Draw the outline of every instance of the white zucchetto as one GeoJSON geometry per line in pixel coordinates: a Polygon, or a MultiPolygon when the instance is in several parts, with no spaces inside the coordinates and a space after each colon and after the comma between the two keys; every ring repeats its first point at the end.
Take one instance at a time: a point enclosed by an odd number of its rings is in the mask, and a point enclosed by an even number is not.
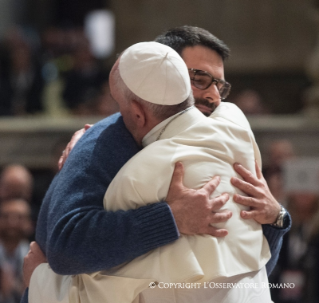
{"type": "Polygon", "coordinates": [[[126,85],[135,95],[148,102],[160,105],[174,105],[179,104],[187,99],[191,92],[191,85],[188,70],[186,64],[177,52],[168,46],[155,42],[143,42],[132,45],[124,51],[120,58],[119,65],[119,71],[122,79],[126,85]]]}

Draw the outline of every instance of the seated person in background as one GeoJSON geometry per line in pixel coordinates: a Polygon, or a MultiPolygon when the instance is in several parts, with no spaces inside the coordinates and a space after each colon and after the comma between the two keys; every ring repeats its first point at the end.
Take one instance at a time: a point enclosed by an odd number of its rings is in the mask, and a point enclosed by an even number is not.
{"type": "Polygon", "coordinates": [[[271,277],[271,283],[289,283],[294,282],[294,287],[293,292],[283,288],[272,289],[273,298],[276,303],[305,302],[318,302],[319,298],[318,284],[319,278],[319,274],[318,270],[319,266],[318,258],[319,246],[319,197],[317,193],[308,190],[303,192],[296,191],[287,193],[288,201],[287,207],[294,223],[291,229],[284,237],[282,250],[277,265],[271,277]]]}
{"type": "Polygon", "coordinates": [[[13,199],[20,198],[30,202],[31,200],[33,188],[33,178],[29,170],[25,167],[21,165],[16,164],[12,164],[5,167],[2,171],[0,178],[0,201],[3,200],[13,199]]]}
{"type": "Polygon", "coordinates": [[[271,302],[269,289],[262,285],[269,285],[265,265],[270,257],[269,246],[262,233],[261,225],[252,220],[244,220],[239,216],[242,209],[249,209],[232,202],[232,196],[239,192],[230,184],[230,178],[236,175],[233,169],[234,162],[240,162],[253,173],[255,172],[255,158],[261,166],[260,154],[247,120],[240,110],[232,104],[220,104],[208,119],[192,106],[193,102],[189,80],[188,69],[180,56],[171,48],[155,42],[137,43],[126,50],[115,64],[112,70],[110,80],[112,95],[119,104],[125,122],[137,142],[147,146],[127,163],[119,172],[110,185],[106,193],[104,204],[107,211],[126,210],[144,205],[151,201],[160,201],[166,199],[175,162],[183,161],[186,167],[185,182],[187,186],[195,189],[200,188],[216,173],[221,176],[222,181],[215,196],[224,192],[231,194],[231,200],[225,208],[232,211],[233,216],[227,223],[219,223],[214,227],[227,229],[229,233],[222,241],[210,236],[181,236],[175,243],[158,248],[129,262],[112,269],[92,274],[64,277],[56,275],[44,264],[37,268],[31,280],[29,295],[30,302],[57,302],[57,298],[72,302],[133,302],[141,292],[141,301],[150,302],[163,294],[154,290],[147,289],[153,280],[171,283],[184,282],[249,282],[258,285],[256,289],[231,289],[203,291],[198,289],[186,295],[178,289],[167,290],[165,297],[177,298],[183,302],[191,302],[212,299],[222,302],[232,302],[240,296],[246,300],[254,300],[257,295],[261,297],[260,302],[271,302]],[[43,284],[44,279],[52,288],[51,292],[43,284]],[[44,288],[46,293],[39,295],[44,288]]]}
{"type": "Polygon", "coordinates": [[[1,279],[0,302],[5,303],[19,303],[24,290],[22,275],[23,258],[27,255],[29,248],[29,243],[28,238],[33,232],[33,227],[31,219],[31,210],[28,202],[22,199],[13,199],[9,200],[5,200],[0,203],[0,259],[1,279]]]}
{"type": "Polygon", "coordinates": [[[260,94],[256,91],[252,89],[245,89],[238,94],[236,98],[231,101],[238,106],[243,112],[246,116],[251,116],[264,115],[269,114],[269,111],[264,104],[260,94]]]}

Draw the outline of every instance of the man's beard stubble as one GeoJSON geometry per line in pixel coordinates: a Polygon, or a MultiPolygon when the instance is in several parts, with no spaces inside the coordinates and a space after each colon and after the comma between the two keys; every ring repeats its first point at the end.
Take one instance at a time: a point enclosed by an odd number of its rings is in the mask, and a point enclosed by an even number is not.
{"type": "Polygon", "coordinates": [[[212,103],[205,99],[201,98],[196,98],[195,101],[195,106],[200,105],[202,105],[208,108],[209,112],[208,111],[204,111],[206,112],[200,111],[207,117],[211,115],[217,107],[216,103],[214,102],[212,102],[212,103]]]}

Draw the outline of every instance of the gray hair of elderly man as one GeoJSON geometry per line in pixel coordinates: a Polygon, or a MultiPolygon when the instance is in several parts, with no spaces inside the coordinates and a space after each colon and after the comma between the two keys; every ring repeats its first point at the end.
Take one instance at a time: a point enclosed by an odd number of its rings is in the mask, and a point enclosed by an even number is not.
{"type": "Polygon", "coordinates": [[[146,108],[151,112],[153,116],[160,120],[164,120],[189,107],[194,104],[194,98],[192,92],[191,93],[186,100],[179,104],[175,105],[162,105],[154,104],[142,99],[132,92],[126,85],[122,79],[119,70],[119,65],[113,71],[114,83],[116,86],[116,90],[120,91],[126,101],[130,102],[134,100],[146,108]]]}

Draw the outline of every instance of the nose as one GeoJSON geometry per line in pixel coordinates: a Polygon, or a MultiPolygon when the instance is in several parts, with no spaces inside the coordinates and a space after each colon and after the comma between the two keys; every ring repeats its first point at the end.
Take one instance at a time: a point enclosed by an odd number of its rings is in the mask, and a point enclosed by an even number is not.
{"type": "Polygon", "coordinates": [[[211,103],[215,103],[216,106],[219,106],[221,102],[221,99],[220,94],[216,85],[213,84],[205,90],[203,96],[205,99],[211,103]]]}

